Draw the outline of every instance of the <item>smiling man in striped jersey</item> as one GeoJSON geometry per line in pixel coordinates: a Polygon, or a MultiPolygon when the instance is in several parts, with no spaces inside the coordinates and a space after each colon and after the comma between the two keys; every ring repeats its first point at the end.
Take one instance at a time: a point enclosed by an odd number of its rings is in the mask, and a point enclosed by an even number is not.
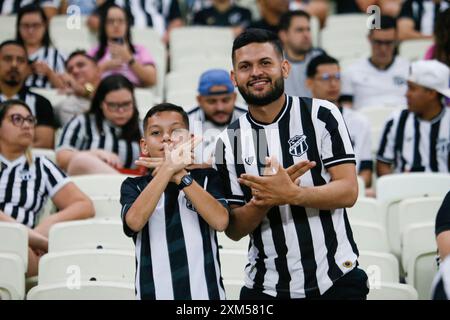
{"type": "Polygon", "coordinates": [[[282,49],[275,35],[269,32],[257,29],[249,29],[235,39],[232,52],[233,64],[232,79],[249,106],[249,112],[234,122],[218,137],[215,156],[215,165],[222,178],[227,199],[232,208],[229,225],[226,232],[231,239],[237,240],[250,233],[249,262],[245,269],[245,285],[241,291],[241,299],[365,299],[368,292],[367,275],[357,267],[358,252],[344,208],[354,205],[358,192],[354,154],[348,133],[341,114],[336,106],[325,100],[295,97],[284,94],[284,80],[289,74],[289,62],[284,59],[282,49]]]}

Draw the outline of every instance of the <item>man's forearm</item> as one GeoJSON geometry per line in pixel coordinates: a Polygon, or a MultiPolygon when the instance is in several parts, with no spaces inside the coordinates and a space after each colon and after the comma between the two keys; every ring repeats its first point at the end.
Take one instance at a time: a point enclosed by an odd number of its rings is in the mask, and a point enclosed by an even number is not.
{"type": "Polygon", "coordinates": [[[270,208],[266,207],[260,207],[255,205],[250,202],[243,206],[232,209],[231,213],[228,227],[225,232],[228,237],[236,241],[249,234],[255,230],[259,225],[266,215],[270,208]]]}

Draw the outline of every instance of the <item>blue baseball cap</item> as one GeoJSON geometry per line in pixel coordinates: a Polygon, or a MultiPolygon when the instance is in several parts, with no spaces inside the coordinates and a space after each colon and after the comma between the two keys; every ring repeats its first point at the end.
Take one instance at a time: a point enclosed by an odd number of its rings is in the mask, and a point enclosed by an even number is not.
{"type": "Polygon", "coordinates": [[[234,92],[234,86],[227,71],[220,69],[212,69],[203,73],[200,77],[198,89],[199,94],[203,96],[215,95],[220,94],[226,94],[234,92]],[[210,91],[215,86],[225,86],[227,90],[219,91],[210,91]]]}

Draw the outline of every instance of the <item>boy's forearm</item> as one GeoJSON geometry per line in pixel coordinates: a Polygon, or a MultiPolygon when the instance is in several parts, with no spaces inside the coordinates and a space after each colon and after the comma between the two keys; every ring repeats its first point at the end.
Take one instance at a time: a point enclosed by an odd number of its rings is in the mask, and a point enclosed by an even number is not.
{"type": "Polygon", "coordinates": [[[145,225],[154,211],[157,205],[173,174],[171,171],[165,168],[161,168],[158,173],[141,193],[126,214],[126,223],[129,228],[135,232],[139,232],[145,225]]]}
{"type": "Polygon", "coordinates": [[[227,209],[220,204],[216,199],[200,186],[197,182],[193,181],[193,183],[189,186],[184,188],[183,190],[197,211],[211,227],[218,231],[224,231],[228,225],[229,218],[227,209]]]}
{"type": "Polygon", "coordinates": [[[250,202],[243,206],[233,208],[230,214],[229,224],[226,230],[226,235],[233,240],[237,241],[254,231],[256,229],[267,214],[270,209],[269,207],[263,207],[257,206],[250,202]]]}

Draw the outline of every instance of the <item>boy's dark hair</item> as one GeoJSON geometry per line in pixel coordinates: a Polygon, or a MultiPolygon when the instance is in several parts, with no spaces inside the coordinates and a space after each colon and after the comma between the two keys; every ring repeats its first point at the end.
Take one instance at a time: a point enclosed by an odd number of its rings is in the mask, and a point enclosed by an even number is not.
{"type": "Polygon", "coordinates": [[[276,52],[278,53],[280,57],[283,57],[283,51],[282,46],[276,34],[272,32],[267,30],[254,28],[250,28],[243,32],[234,40],[232,50],[232,61],[234,65],[235,59],[235,51],[243,47],[252,43],[270,43],[274,47],[276,52]]]}
{"type": "Polygon", "coordinates": [[[280,18],[279,25],[279,30],[287,31],[289,29],[291,22],[294,17],[303,17],[310,21],[311,17],[308,13],[302,10],[295,10],[293,11],[288,11],[283,14],[280,18]]]}
{"type": "Polygon", "coordinates": [[[322,54],[312,59],[309,63],[307,67],[307,71],[306,73],[308,78],[312,78],[317,74],[317,70],[320,65],[327,64],[335,64],[339,66],[339,64],[338,60],[332,57],[325,54],[322,54]]]}
{"type": "Polygon", "coordinates": [[[67,66],[70,60],[79,55],[85,57],[90,60],[96,64],[97,63],[95,59],[93,57],[89,56],[85,50],[79,49],[80,50],[76,50],[71,53],[65,62],[65,67],[67,70],[67,66]]]}
{"type": "Polygon", "coordinates": [[[148,119],[157,113],[162,112],[171,111],[179,113],[182,117],[187,129],[189,129],[189,119],[187,114],[185,110],[181,107],[177,105],[170,103],[165,102],[167,103],[161,103],[154,106],[148,111],[144,118],[143,123],[144,132],[146,131],[147,127],[147,123],[148,119]]]}
{"type": "MultiPolygon", "coordinates": [[[[397,20],[391,16],[381,15],[380,20],[380,24],[379,26],[381,30],[384,30],[393,29],[397,30],[397,20]]],[[[370,33],[374,32],[372,31],[378,29],[370,29],[370,33]]]]}

